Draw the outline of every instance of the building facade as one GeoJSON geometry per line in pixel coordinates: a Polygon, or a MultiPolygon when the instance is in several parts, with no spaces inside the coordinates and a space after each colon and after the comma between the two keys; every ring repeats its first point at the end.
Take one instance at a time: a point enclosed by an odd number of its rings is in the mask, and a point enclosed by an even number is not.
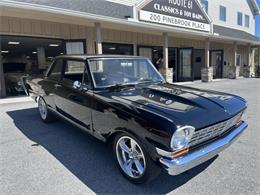
{"type": "Polygon", "coordinates": [[[260,63],[255,61],[255,54],[259,55],[260,39],[254,36],[255,28],[255,16],[260,12],[255,0],[172,0],[78,0],[70,1],[48,0],[1,0],[0,5],[0,32],[1,38],[0,77],[1,83],[0,88],[1,98],[12,93],[8,79],[12,73],[29,74],[42,74],[55,56],[63,54],[107,54],[140,55],[149,58],[164,76],[168,82],[177,82],[198,80],[207,81],[219,78],[236,78],[240,76],[250,77],[256,69],[253,65],[260,63]],[[159,59],[163,59],[163,64],[158,64],[159,59]]]}

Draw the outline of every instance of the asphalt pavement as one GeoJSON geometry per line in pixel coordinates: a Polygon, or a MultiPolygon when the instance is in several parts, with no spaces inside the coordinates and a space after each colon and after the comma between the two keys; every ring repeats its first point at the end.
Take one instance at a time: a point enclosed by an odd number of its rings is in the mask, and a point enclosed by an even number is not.
{"type": "Polygon", "coordinates": [[[210,89],[236,94],[245,98],[248,102],[248,108],[244,118],[248,122],[249,127],[233,145],[221,153],[215,158],[178,176],[173,177],[163,173],[154,181],[148,184],[140,185],[135,185],[130,183],[122,177],[115,165],[112,158],[111,152],[107,146],[68,123],[61,120],[51,124],[45,124],[41,121],[35,103],[31,101],[11,102],[0,104],[0,194],[93,194],[93,193],[104,194],[197,194],[260,194],[260,83],[260,79],[240,79],[236,80],[223,80],[210,83],[206,83],[196,82],[188,85],[195,87],[210,89]]]}

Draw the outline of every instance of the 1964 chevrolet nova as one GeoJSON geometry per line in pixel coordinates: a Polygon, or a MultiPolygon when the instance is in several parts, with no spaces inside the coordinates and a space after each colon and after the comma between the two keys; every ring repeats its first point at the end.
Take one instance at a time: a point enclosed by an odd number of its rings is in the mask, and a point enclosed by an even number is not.
{"type": "Polygon", "coordinates": [[[27,93],[38,102],[40,116],[44,122],[52,122],[57,115],[65,119],[99,139],[111,144],[116,163],[124,176],[132,182],[137,183],[143,183],[156,177],[162,168],[172,175],[178,175],[212,158],[232,143],[243,131],[248,126],[242,119],[242,115],[246,108],[246,103],[244,99],[234,95],[212,91],[208,91],[166,83],[163,78],[147,58],[140,57],[103,55],[99,56],[75,55],[58,56],[49,68],[45,77],[27,80],[24,84],[27,93]]]}

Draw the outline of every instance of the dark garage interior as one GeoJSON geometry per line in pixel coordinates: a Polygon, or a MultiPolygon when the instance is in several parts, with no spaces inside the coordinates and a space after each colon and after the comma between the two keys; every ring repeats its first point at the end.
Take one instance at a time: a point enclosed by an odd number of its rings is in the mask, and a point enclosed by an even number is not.
{"type": "Polygon", "coordinates": [[[31,37],[15,36],[1,36],[1,51],[3,67],[3,71],[5,80],[5,85],[7,96],[25,95],[20,80],[22,76],[33,75],[42,75],[52,61],[53,58],[58,55],[62,55],[64,52],[64,41],[59,39],[35,38],[31,37]]]}

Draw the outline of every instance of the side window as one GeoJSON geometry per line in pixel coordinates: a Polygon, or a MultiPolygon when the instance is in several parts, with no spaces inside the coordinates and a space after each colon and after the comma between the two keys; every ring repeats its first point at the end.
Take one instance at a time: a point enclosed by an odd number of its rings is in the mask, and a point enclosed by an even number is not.
{"type": "Polygon", "coordinates": [[[86,62],[82,61],[66,60],[64,66],[65,64],[64,74],[62,78],[62,81],[72,86],[73,86],[74,82],[78,81],[78,87],[80,86],[83,79],[83,75],[85,68],[85,63],[86,62]]]}
{"type": "Polygon", "coordinates": [[[59,59],[55,62],[54,62],[53,66],[48,76],[49,78],[55,80],[59,81],[61,79],[63,64],[63,60],[61,59],[59,59]]]}

